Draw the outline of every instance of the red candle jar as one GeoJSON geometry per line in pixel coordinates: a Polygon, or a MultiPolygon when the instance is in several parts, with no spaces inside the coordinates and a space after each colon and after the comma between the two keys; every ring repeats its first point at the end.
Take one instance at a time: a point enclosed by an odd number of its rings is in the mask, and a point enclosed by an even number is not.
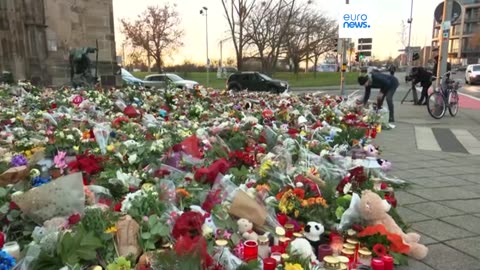
{"type": "Polygon", "coordinates": [[[290,223],[289,223],[284,226],[285,230],[285,236],[289,238],[293,238],[294,229],[294,225],[290,223]]]}
{"type": "Polygon", "coordinates": [[[318,259],[321,263],[322,262],[324,257],[333,255],[333,251],[330,245],[326,244],[323,244],[319,246],[318,251],[318,259]]]}
{"type": "Polygon", "coordinates": [[[384,270],[393,270],[394,268],[394,260],[392,256],[386,255],[382,257],[382,260],[384,264],[384,270]]]}
{"type": "Polygon", "coordinates": [[[371,266],[372,270],[385,270],[384,265],[384,263],[382,259],[378,258],[375,258],[371,260],[371,266]]]}
{"type": "Polygon", "coordinates": [[[271,253],[278,253],[283,254],[283,251],[281,246],[279,245],[275,245],[271,247],[271,253]]]}
{"type": "Polygon", "coordinates": [[[244,260],[247,261],[256,260],[258,257],[258,245],[256,241],[250,240],[248,240],[244,242],[244,260]]]}
{"type": "Polygon", "coordinates": [[[268,258],[263,259],[263,270],[275,270],[277,265],[277,261],[273,258],[270,257],[268,258]]]}
{"type": "Polygon", "coordinates": [[[287,248],[289,244],[291,239],[287,237],[280,237],[279,240],[279,245],[281,248],[282,253],[285,253],[287,248]]]}

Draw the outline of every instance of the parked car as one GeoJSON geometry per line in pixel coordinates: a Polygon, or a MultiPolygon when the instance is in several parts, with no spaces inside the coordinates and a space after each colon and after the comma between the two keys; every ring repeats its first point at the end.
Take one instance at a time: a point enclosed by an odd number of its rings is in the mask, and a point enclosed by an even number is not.
{"type": "Polygon", "coordinates": [[[196,88],[199,84],[197,81],[186,80],[179,76],[175,74],[171,73],[164,73],[162,74],[154,74],[146,76],[144,80],[145,84],[145,87],[166,88],[168,84],[176,88],[185,89],[192,89],[196,88]]]}
{"type": "Polygon", "coordinates": [[[138,86],[142,86],[144,85],[144,81],[135,77],[129,72],[126,69],[122,68],[121,69],[121,75],[122,79],[127,85],[138,86]]]}
{"type": "Polygon", "coordinates": [[[465,83],[467,84],[471,84],[480,83],[480,64],[473,64],[467,66],[465,74],[465,83]]]}
{"type": "Polygon", "coordinates": [[[282,93],[288,90],[289,88],[288,82],[273,79],[261,73],[257,72],[238,72],[233,74],[228,78],[226,87],[230,90],[238,91],[242,90],[257,91],[267,91],[275,93],[282,93]]]}

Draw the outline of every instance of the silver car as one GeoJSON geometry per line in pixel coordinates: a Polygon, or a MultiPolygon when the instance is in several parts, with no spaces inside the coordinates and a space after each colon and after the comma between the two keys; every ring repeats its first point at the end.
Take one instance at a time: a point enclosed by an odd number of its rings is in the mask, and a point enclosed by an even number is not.
{"type": "Polygon", "coordinates": [[[182,89],[193,89],[199,85],[197,81],[186,80],[175,74],[171,73],[164,73],[160,74],[155,74],[149,75],[145,77],[144,82],[145,87],[159,88],[163,89],[169,86],[182,89]]]}

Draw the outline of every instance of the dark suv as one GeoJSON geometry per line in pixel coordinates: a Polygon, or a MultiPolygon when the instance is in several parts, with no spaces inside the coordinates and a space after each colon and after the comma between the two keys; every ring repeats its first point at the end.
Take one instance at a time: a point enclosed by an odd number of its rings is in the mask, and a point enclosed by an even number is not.
{"type": "Polygon", "coordinates": [[[254,91],[267,91],[280,94],[286,91],[289,87],[288,82],[285,81],[275,80],[265,75],[258,72],[238,72],[233,74],[228,78],[227,83],[227,89],[237,91],[243,90],[254,91]]]}

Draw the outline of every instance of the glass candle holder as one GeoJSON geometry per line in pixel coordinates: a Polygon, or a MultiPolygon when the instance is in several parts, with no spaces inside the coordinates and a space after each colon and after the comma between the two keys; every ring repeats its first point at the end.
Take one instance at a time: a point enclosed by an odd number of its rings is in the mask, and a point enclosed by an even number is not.
{"type": "Polygon", "coordinates": [[[289,238],[292,238],[293,237],[294,229],[294,225],[290,223],[288,223],[284,226],[285,230],[285,236],[289,238]]]}
{"type": "Polygon", "coordinates": [[[278,265],[279,264],[281,263],[282,253],[280,252],[272,252],[271,254],[271,258],[275,259],[278,265]]]}
{"type": "Polygon", "coordinates": [[[277,260],[271,257],[267,258],[264,258],[263,261],[263,270],[275,270],[277,265],[277,260]]]}
{"type": "Polygon", "coordinates": [[[324,257],[333,255],[333,251],[330,245],[326,244],[323,244],[319,246],[318,251],[318,259],[321,263],[323,261],[324,257]]]}
{"type": "Polygon", "coordinates": [[[17,260],[21,259],[20,258],[20,247],[18,243],[14,241],[10,242],[5,243],[2,249],[4,251],[13,257],[17,260]]]}
{"type": "Polygon", "coordinates": [[[278,245],[279,243],[279,238],[284,237],[285,237],[285,229],[281,227],[276,227],[275,232],[274,241],[274,245],[278,245]]]}
{"type": "Polygon", "coordinates": [[[258,245],[256,241],[250,240],[248,240],[244,242],[244,260],[247,261],[256,260],[258,257],[258,245]]]}
{"type": "Polygon", "coordinates": [[[358,252],[359,256],[358,257],[358,261],[360,264],[370,266],[371,264],[372,254],[373,253],[366,249],[360,249],[358,252]]]}
{"type": "Polygon", "coordinates": [[[393,257],[389,256],[390,255],[386,255],[382,257],[382,260],[384,264],[384,270],[393,270],[394,268],[394,261],[393,257]]]}
{"type": "Polygon", "coordinates": [[[375,258],[371,260],[371,266],[372,270],[384,270],[384,263],[382,259],[379,258],[375,258]]]}
{"type": "Polygon", "coordinates": [[[269,257],[270,249],[269,243],[269,239],[265,236],[259,236],[258,239],[259,244],[258,249],[258,253],[259,255],[262,259],[267,258],[269,257]]]}
{"type": "Polygon", "coordinates": [[[285,253],[287,248],[289,244],[291,239],[287,237],[283,237],[279,238],[279,245],[282,249],[282,252],[285,253]]]}

